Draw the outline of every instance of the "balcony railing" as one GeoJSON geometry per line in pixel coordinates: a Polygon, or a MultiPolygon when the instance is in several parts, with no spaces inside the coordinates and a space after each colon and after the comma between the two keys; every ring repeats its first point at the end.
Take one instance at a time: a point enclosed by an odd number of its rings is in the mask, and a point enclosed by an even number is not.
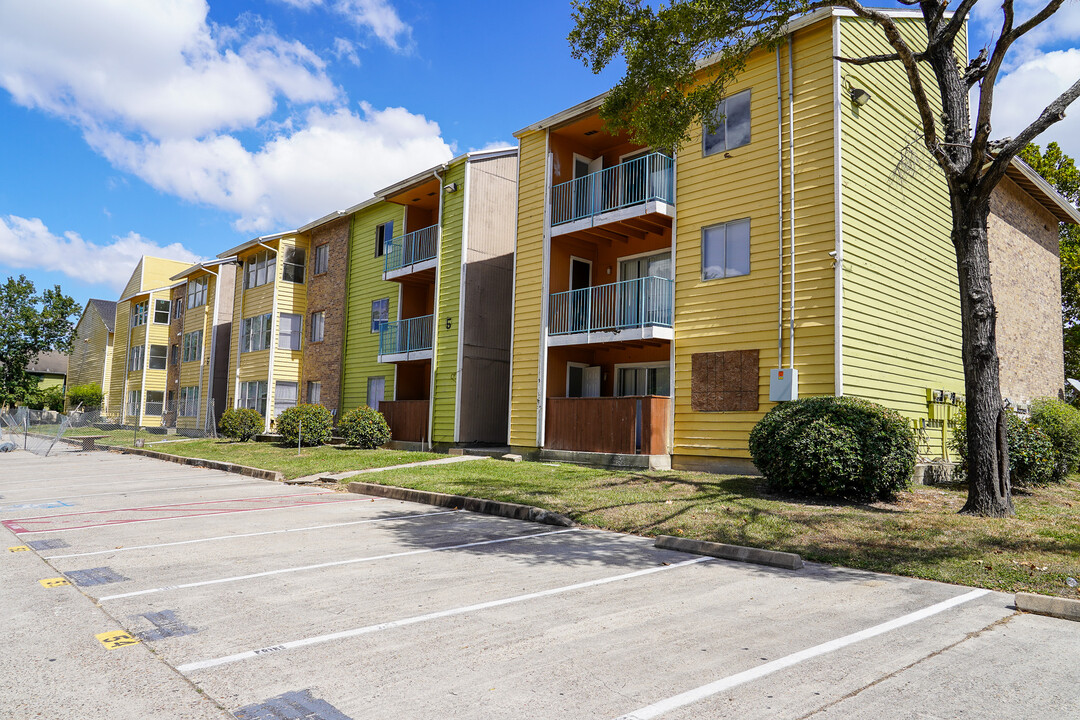
{"type": "Polygon", "coordinates": [[[393,355],[432,349],[433,315],[428,315],[395,322],[386,322],[381,327],[380,332],[379,355],[393,355]]]}
{"type": "Polygon", "coordinates": [[[404,267],[435,258],[437,253],[438,225],[433,225],[393,239],[385,246],[385,257],[384,272],[390,272],[404,267]]]}
{"type": "Polygon", "coordinates": [[[672,327],[673,281],[665,278],[649,276],[641,278],[557,293],[550,296],[549,335],[559,335],[605,331],[614,332],[648,326],[672,327]]]}
{"type": "Polygon", "coordinates": [[[673,205],[675,200],[674,169],[673,159],[661,153],[653,153],[628,161],[552,187],[552,225],[554,226],[583,219],[615,210],[654,201],[661,201],[673,205]]]}

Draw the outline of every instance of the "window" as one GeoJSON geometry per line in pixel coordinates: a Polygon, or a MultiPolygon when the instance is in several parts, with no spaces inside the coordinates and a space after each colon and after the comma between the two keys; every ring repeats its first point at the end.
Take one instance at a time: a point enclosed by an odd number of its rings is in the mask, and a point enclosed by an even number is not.
{"type": "Polygon", "coordinates": [[[367,406],[378,411],[380,403],[384,400],[385,386],[385,376],[375,376],[367,378],[367,389],[366,402],[367,406]]]}
{"type": "Polygon", "coordinates": [[[285,410],[296,406],[298,398],[298,383],[294,382],[275,382],[275,406],[274,415],[276,419],[285,410]]]}
{"type": "Polygon", "coordinates": [[[714,114],[718,124],[716,130],[711,133],[705,128],[703,134],[703,155],[710,155],[749,144],[751,138],[750,115],[750,91],[748,90],[733,95],[720,101],[714,114]]]}
{"type": "Polygon", "coordinates": [[[137,416],[140,412],[140,391],[135,390],[129,391],[128,406],[128,414],[137,416]]]}
{"type": "Polygon", "coordinates": [[[143,369],[145,357],[145,349],[142,345],[131,347],[128,362],[128,371],[130,372],[139,371],[143,369]]]}
{"type": "Polygon", "coordinates": [[[199,400],[200,388],[196,386],[180,388],[180,401],[178,411],[179,416],[184,417],[198,417],[199,411],[199,400]]]}
{"type": "Polygon", "coordinates": [[[164,391],[146,391],[145,415],[152,416],[161,416],[164,411],[164,391]]]}
{"type": "Polygon", "coordinates": [[[265,250],[252,256],[245,262],[244,279],[244,290],[274,282],[275,277],[275,267],[276,253],[265,250]]]}
{"type": "Polygon", "coordinates": [[[167,355],[168,349],[167,345],[150,345],[149,354],[149,369],[158,370],[164,370],[167,366],[167,355]]]}
{"type": "Polygon", "coordinates": [[[328,270],[329,242],[316,247],[314,251],[314,267],[313,271],[315,275],[325,274],[328,270]]]}
{"type": "Polygon", "coordinates": [[[288,246],[284,249],[282,281],[301,284],[304,283],[306,253],[303,248],[292,246],[288,246]]]}
{"type": "Polygon", "coordinates": [[[311,334],[310,338],[311,342],[320,342],[324,340],[324,312],[322,311],[311,313],[311,334]]]}
{"type": "Polygon", "coordinates": [[[702,280],[708,280],[745,275],[750,273],[750,219],[743,219],[709,227],[702,228],[702,280]]]}
{"type": "Polygon", "coordinates": [[[302,315],[285,313],[280,313],[279,318],[279,349],[299,351],[301,348],[302,315]]]}
{"type": "Polygon", "coordinates": [[[267,382],[263,381],[256,382],[242,382],[240,388],[240,395],[237,402],[237,407],[255,410],[265,417],[266,412],[267,392],[267,382]]]}
{"type": "Polygon", "coordinates": [[[155,303],[154,324],[170,324],[170,314],[171,304],[169,300],[157,299],[155,303]]]}
{"type": "Polygon", "coordinates": [[[183,335],[182,341],[183,345],[183,362],[199,361],[202,359],[203,339],[203,330],[197,330],[183,335]]]}
{"type": "Polygon", "coordinates": [[[389,316],[389,298],[380,299],[372,301],[371,318],[371,333],[379,332],[382,324],[388,322],[389,316]]]}
{"type": "Polygon", "coordinates": [[[208,278],[204,277],[191,281],[187,285],[187,307],[189,309],[205,305],[207,301],[208,278]]]}
{"type": "Polygon", "coordinates": [[[317,404],[321,403],[321,382],[308,382],[307,387],[307,402],[310,404],[317,404]]]}
{"type": "Polygon", "coordinates": [[[241,336],[241,353],[265,350],[271,346],[272,320],[271,313],[250,318],[246,318],[242,321],[241,336]]]}
{"type": "Polygon", "coordinates": [[[178,298],[173,301],[173,320],[182,318],[184,309],[184,298],[178,298]]]}
{"type": "Polygon", "coordinates": [[[393,238],[393,220],[385,223],[381,224],[376,227],[376,249],[375,256],[378,257],[385,255],[386,247],[393,238]]]}
{"type": "Polygon", "coordinates": [[[170,365],[177,366],[180,362],[180,344],[172,344],[170,348],[170,365]]]}
{"type": "Polygon", "coordinates": [[[616,396],[644,396],[648,395],[663,396],[670,396],[670,375],[668,363],[654,366],[622,367],[617,367],[616,384],[616,396]]]}
{"type": "Polygon", "coordinates": [[[135,327],[145,325],[147,321],[148,311],[148,301],[134,304],[132,307],[131,316],[131,327],[135,327]]]}

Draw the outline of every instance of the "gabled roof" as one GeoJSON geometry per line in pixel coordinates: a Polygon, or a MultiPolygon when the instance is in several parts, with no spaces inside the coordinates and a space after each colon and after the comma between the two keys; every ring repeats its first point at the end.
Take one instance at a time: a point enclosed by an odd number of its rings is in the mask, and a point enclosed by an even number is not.
{"type": "Polygon", "coordinates": [[[189,267],[183,271],[172,276],[169,280],[180,280],[188,277],[197,272],[205,270],[211,273],[215,272],[209,268],[236,262],[235,255],[216,260],[210,260],[195,264],[189,267]]]}
{"type": "Polygon", "coordinates": [[[92,304],[98,314],[102,319],[109,333],[114,332],[116,310],[117,302],[99,299],[89,299],[88,306],[92,304]]]}
{"type": "Polygon", "coordinates": [[[279,239],[297,234],[296,229],[283,232],[267,235],[255,238],[222,253],[216,257],[226,260],[235,259],[234,256],[262,243],[279,239]]]}
{"type": "Polygon", "coordinates": [[[68,355],[53,351],[40,353],[35,360],[31,362],[27,368],[27,372],[38,374],[51,374],[66,375],[68,371],[68,355]]]}
{"type": "Polygon", "coordinates": [[[1080,224],[1080,212],[1046,180],[1018,157],[1013,159],[1006,171],[1006,176],[1018,185],[1055,216],[1059,222],[1074,224],[1080,224]]]}

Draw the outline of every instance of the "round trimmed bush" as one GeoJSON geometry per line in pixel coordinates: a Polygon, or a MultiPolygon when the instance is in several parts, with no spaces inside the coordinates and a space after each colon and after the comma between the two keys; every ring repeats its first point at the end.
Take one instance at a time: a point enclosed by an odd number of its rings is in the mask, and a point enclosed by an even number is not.
{"type": "Polygon", "coordinates": [[[225,411],[222,415],[218,428],[220,433],[225,437],[243,442],[249,441],[264,429],[264,419],[256,410],[244,408],[233,408],[225,411]]]}
{"type": "Polygon", "coordinates": [[[286,410],[277,418],[275,426],[277,431],[282,437],[284,442],[290,445],[319,446],[327,443],[331,440],[333,425],[333,416],[325,406],[310,404],[301,404],[286,410]]]}
{"type": "Polygon", "coordinates": [[[1045,397],[1034,400],[1031,406],[1031,423],[1045,434],[1053,446],[1055,457],[1053,479],[1056,483],[1064,481],[1068,475],[1076,471],[1080,460],[1080,410],[1057,398],[1045,397]]]}
{"type": "MultiPolygon", "coordinates": [[[[1013,410],[1006,409],[1007,427],[1006,436],[1009,453],[1009,466],[1011,485],[1019,487],[1026,487],[1046,485],[1054,480],[1057,459],[1051,439],[1036,425],[1019,417],[1013,410]]],[[[959,470],[966,478],[968,465],[966,422],[966,414],[962,406],[957,418],[952,447],[960,458],[959,470]]]]}
{"type": "Polygon", "coordinates": [[[917,458],[916,438],[909,422],[899,413],[859,398],[823,396],[782,403],[766,414],[751,432],[749,444],[754,463],[764,475],[770,490],[789,494],[861,501],[889,500],[909,484],[917,458]]]}
{"type": "Polygon", "coordinates": [[[356,446],[362,449],[374,449],[386,444],[391,438],[391,432],[383,415],[377,411],[367,406],[361,406],[346,413],[342,418],[339,424],[339,432],[349,446],[356,446]]]}

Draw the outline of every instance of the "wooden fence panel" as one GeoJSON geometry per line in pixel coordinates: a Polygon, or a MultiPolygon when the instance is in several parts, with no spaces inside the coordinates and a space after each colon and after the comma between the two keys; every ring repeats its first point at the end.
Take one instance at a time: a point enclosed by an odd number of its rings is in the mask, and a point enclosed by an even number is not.
{"type": "Polygon", "coordinates": [[[429,402],[425,400],[410,400],[408,401],[383,401],[379,403],[379,410],[384,416],[390,428],[392,440],[419,442],[427,440],[429,408],[429,402]]]}

